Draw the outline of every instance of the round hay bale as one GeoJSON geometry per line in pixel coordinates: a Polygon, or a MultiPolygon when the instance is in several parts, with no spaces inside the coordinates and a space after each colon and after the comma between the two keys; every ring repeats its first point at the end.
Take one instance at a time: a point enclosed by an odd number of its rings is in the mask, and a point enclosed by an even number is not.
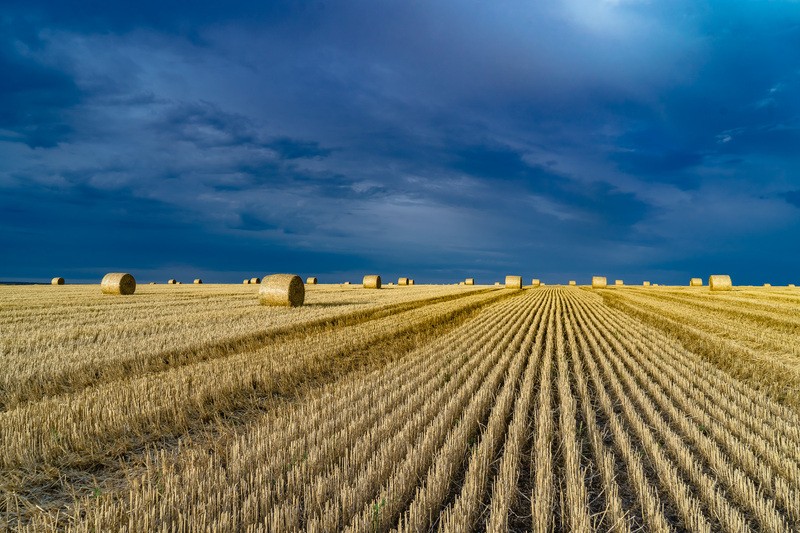
{"type": "Polygon", "coordinates": [[[250,279],[250,284],[257,284],[261,283],[261,279],[257,277],[254,277],[250,279]]]}
{"type": "Polygon", "coordinates": [[[413,285],[415,284],[415,280],[413,279],[409,279],[408,282],[409,285],[413,285]]]}
{"type": "Polygon", "coordinates": [[[387,282],[387,286],[393,286],[394,284],[393,282],[389,282],[388,284],[387,282]]]}
{"type": "Polygon", "coordinates": [[[690,281],[690,286],[693,287],[702,286],[703,284],[703,282],[701,278],[691,278],[690,281]]]}
{"type": "Polygon", "coordinates": [[[198,278],[196,279],[194,279],[193,283],[196,284],[203,284],[203,283],[202,279],[198,278]]]}
{"type": "Polygon", "coordinates": [[[762,286],[767,287],[771,287],[772,285],[768,283],[766,283],[762,286]]]}
{"type": "Polygon", "coordinates": [[[644,287],[650,287],[651,285],[652,284],[648,281],[644,281],[643,284],[644,287]]]}
{"type": "Polygon", "coordinates": [[[364,275],[362,282],[363,288],[374,289],[381,289],[381,279],[380,275],[364,275]]]}
{"type": "Polygon", "coordinates": [[[538,287],[542,285],[543,285],[539,279],[534,278],[533,280],[532,278],[532,283],[531,283],[533,287],[538,287]]]}
{"type": "Polygon", "coordinates": [[[460,282],[456,285],[460,286],[464,286],[465,284],[465,282],[463,281],[461,282],[460,282]]]}
{"type": "Polygon", "coordinates": [[[505,278],[505,288],[512,289],[522,289],[522,276],[508,275],[505,278]]]}
{"type": "Polygon", "coordinates": [[[129,295],[134,294],[136,287],[136,283],[135,279],[131,274],[125,273],[108,273],[103,278],[101,282],[101,291],[103,294],[122,295],[129,295]]]}
{"type": "Polygon", "coordinates": [[[306,281],[306,284],[309,285],[316,285],[318,282],[317,277],[308,277],[306,281]]]}
{"type": "Polygon", "coordinates": [[[149,282],[149,285],[154,285],[157,283],[153,282],[149,282]]]}
{"type": "Polygon", "coordinates": [[[708,284],[711,291],[727,291],[732,290],[732,283],[731,279],[729,275],[710,275],[708,284]]]}
{"type": "Polygon", "coordinates": [[[795,288],[795,284],[788,284],[788,288],[795,288]]]}
{"type": "Polygon", "coordinates": [[[576,286],[577,284],[575,280],[571,280],[567,283],[571,286],[576,286]]]}
{"type": "Polygon", "coordinates": [[[617,279],[619,280],[615,280],[615,286],[624,286],[624,282],[625,281],[617,279]]]}
{"type": "Polygon", "coordinates": [[[250,280],[248,279],[244,279],[242,283],[245,285],[246,285],[250,284],[250,280]]]}
{"type": "Polygon", "coordinates": [[[406,277],[399,277],[398,280],[397,284],[403,286],[408,285],[409,283],[409,279],[406,277]]]}
{"type": "Polygon", "coordinates": [[[603,288],[607,287],[607,278],[602,276],[593,276],[592,279],[592,288],[603,288]]]}
{"type": "Polygon", "coordinates": [[[52,278],[51,283],[53,285],[63,285],[66,283],[65,282],[64,278],[60,277],[54,277],[56,278],[52,278]]]}
{"type": "Polygon", "coordinates": [[[275,274],[264,277],[259,290],[259,300],[262,305],[298,307],[303,305],[305,292],[304,285],[300,277],[292,274],[275,274]]]}
{"type": "Polygon", "coordinates": [[[474,285],[475,283],[475,282],[474,278],[466,278],[464,282],[462,282],[466,285],[474,285]]]}
{"type": "Polygon", "coordinates": [[[167,283],[168,284],[177,284],[177,281],[174,279],[169,279],[167,283]]]}

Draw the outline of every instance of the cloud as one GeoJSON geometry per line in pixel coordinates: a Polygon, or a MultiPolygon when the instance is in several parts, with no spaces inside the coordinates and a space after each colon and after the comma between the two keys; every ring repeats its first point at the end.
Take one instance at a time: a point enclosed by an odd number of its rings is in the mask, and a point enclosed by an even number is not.
{"type": "Polygon", "coordinates": [[[688,269],[685,258],[722,257],[714,242],[755,243],[797,225],[798,146],[800,77],[790,53],[800,36],[797,5],[711,2],[701,10],[692,2],[543,2],[463,3],[445,0],[424,3],[360,0],[335,6],[324,2],[200,3],[189,10],[175,2],[145,2],[133,7],[110,3],[5,3],[2,10],[0,102],[0,178],[8,212],[0,245],[9,251],[30,249],[18,236],[31,231],[43,246],[55,246],[41,222],[56,223],[74,244],[72,263],[103,261],[87,233],[116,227],[131,242],[142,243],[138,255],[118,250],[113,257],[157,268],[166,262],[234,270],[255,246],[265,261],[274,255],[330,261],[325,268],[339,272],[356,264],[415,266],[443,279],[457,264],[491,273],[514,267],[556,272],[570,265],[659,270],[659,265],[688,269]],[[227,262],[203,252],[210,244],[224,251],[227,262]],[[713,226],[714,236],[682,237],[713,226]],[[745,228],[738,223],[744,209],[754,209],[745,228]]]}

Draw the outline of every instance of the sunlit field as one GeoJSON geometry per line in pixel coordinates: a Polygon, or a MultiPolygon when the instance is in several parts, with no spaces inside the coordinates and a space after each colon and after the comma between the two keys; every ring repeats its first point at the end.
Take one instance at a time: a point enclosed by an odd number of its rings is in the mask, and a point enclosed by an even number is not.
{"type": "Polygon", "coordinates": [[[359,285],[307,285],[303,307],[264,307],[252,285],[140,285],[133,296],[102,295],[97,284],[0,287],[0,530],[141,531],[450,531],[738,531],[796,531],[800,529],[800,288],[734,287],[731,291],[711,292],[708,287],[546,286],[515,290],[493,285],[413,285],[367,289],[359,285]]]}

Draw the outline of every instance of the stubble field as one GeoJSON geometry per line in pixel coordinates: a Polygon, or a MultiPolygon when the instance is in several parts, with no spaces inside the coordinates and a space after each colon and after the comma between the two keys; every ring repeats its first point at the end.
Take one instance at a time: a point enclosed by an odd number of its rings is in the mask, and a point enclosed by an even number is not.
{"type": "Polygon", "coordinates": [[[0,287],[0,529],[98,531],[786,531],[800,530],[800,289],[740,288],[713,294],[705,287],[616,287],[604,289],[552,286],[516,290],[482,286],[398,286],[375,290],[330,285],[307,286],[306,306],[292,309],[259,306],[254,287],[229,285],[140,286],[134,296],[102,296],[97,286],[0,287]]]}

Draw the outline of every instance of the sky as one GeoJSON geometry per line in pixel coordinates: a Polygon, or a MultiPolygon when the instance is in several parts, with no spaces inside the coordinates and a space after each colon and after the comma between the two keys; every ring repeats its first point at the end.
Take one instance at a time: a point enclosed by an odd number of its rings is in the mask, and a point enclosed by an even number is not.
{"type": "Polygon", "coordinates": [[[231,282],[277,271],[319,276],[320,282],[358,281],[362,275],[409,276],[420,282],[454,282],[468,276],[486,284],[512,273],[557,284],[602,275],[632,283],[687,284],[690,277],[729,273],[735,284],[800,283],[800,1],[394,0],[223,2],[48,2],[5,0],[0,7],[0,281],[35,281],[63,275],[68,281],[96,282],[108,271],[130,271],[139,281],[204,278],[208,282],[231,282]]]}

